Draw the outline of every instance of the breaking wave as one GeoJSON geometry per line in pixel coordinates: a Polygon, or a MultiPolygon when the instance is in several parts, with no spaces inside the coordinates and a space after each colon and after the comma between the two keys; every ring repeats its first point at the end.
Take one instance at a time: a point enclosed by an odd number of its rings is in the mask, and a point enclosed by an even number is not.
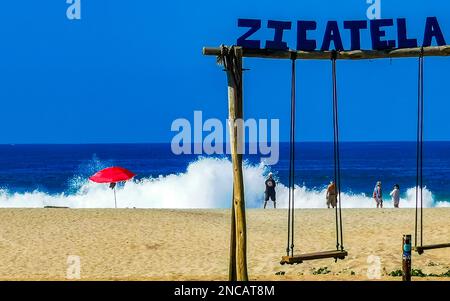
{"type": "MultiPolygon", "coordinates": [[[[232,164],[227,158],[201,158],[189,164],[185,172],[152,178],[147,178],[127,182],[117,186],[117,207],[123,208],[230,208],[232,188],[232,164]]],[[[76,190],[69,193],[50,194],[39,191],[20,193],[11,192],[5,189],[0,189],[0,207],[25,207],[38,208],[46,206],[55,206],[77,208],[114,208],[114,193],[107,185],[93,183],[85,179],[76,178],[76,190]]],[[[262,164],[258,165],[244,164],[245,195],[246,206],[250,208],[260,208],[263,204],[264,179],[270,168],[262,164]]],[[[302,186],[296,186],[296,208],[325,208],[325,189],[312,189],[302,186]]],[[[341,193],[342,208],[373,208],[375,204],[371,197],[365,194],[341,193]]],[[[432,192],[424,188],[424,207],[450,207],[450,202],[436,202],[432,192]]],[[[277,207],[287,208],[288,188],[281,183],[277,187],[277,207]]],[[[400,203],[400,207],[415,207],[415,188],[408,188],[400,203]]],[[[389,199],[385,203],[385,207],[393,207],[389,199]]]]}

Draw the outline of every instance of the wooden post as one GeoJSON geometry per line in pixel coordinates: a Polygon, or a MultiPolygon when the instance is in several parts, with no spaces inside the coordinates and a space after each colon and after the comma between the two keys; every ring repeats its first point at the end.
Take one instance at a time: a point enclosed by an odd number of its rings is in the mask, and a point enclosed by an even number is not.
{"type": "MultiPolygon", "coordinates": [[[[229,280],[248,281],[246,250],[246,223],[244,193],[244,189],[242,163],[243,137],[242,133],[243,129],[239,124],[238,120],[243,120],[243,105],[242,82],[242,58],[243,52],[241,47],[231,47],[226,49],[223,59],[227,74],[228,84],[229,123],[230,131],[231,153],[233,172],[233,192],[232,217],[234,214],[234,225],[232,225],[231,241],[235,240],[235,272],[231,267],[233,259],[230,260],[230,278],[235,278],[229,280]]],[[[230,249],[230,257],[233,258],[233,251],[230,249]]]]}
{"type": "Polygon", "coordinates": [[[411,261],[411,249],[412,251],[411,242],[411,235],[404,235],[403,238],[403,242],[402,246],[403,246],[402,267],[402,280],[405,281],[411,281],[411,270],[412,266],[411,261]]]}
{"type": "Polygon", "coordinates": [[[229,278],[228,276],[229,281],[235,281],[236,279],[236,231],[235,214],[234,209],[235,211],[234,202],[234,188],[233,190],[232,198],[231,219],[230,240],[229,261],[229,278]]]}

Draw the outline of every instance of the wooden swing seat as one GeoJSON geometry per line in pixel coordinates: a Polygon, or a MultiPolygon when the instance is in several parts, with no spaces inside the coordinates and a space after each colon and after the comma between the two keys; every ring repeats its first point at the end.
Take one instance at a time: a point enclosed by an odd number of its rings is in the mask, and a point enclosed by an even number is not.
{"type": "Polygon", "coordinates": [[[450,248],[450,243],[445,243],[447,244],[441,244],[427,245],[414,247],[414,250],[420,255],[422,255],[423,254],[425,250],[439,249],[444,248],[450,248]]]}
{"type": "Polygon", "coordinates": [[[330,258],[334,258],[335,260],[340,259],[345,259],[346,256],[348,256],[348,252],[344,250],[332,250],[330,251],[324,251],[320,252],[308,253],[292,256],[283,256],[281,261],[280,263],[281,265],[288,264],[299,264],[303,262],[304,261],[322,259],[330,258]]]}

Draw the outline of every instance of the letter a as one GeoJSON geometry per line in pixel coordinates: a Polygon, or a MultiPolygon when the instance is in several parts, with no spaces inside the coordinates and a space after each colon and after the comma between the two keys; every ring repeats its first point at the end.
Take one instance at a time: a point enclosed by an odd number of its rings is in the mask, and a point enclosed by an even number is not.
{"type": "Polygon", "coordinates": [[[368,7],[366,15],[368,19],[371,20],[377,19],[381,19],[381,0],[367,0],[366,4],[372,4],[368,7]]]}
{"type": "Polygon", "coordinates": [[[80,20],[81,18],[81,0],[66,0],[67,5],[68,4],[71,4],[68,8],[66,12],[66,15],[69,20],[80,20]]]}

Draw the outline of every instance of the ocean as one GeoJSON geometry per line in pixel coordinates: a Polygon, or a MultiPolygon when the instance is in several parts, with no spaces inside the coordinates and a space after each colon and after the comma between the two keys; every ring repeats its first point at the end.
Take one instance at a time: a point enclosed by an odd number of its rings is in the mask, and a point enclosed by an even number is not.
{"type": "MultiPolygon", "coordinates": [[[[230,204],[232,184],[230,157],[226,156],[173,155],[169,144],[86,144],[82,145],[0,145],[0,207],[28,207],[65,206],[75,208],[114,208],[114,196],[108,185],[89,182],[88,178],[98,170],[111,166],[122,166],[138,174],[133,180],[117,186],[117,205],[122,208],[228,208],[230,204]]],[[[342,142],[341,147],[342,206],[346,208],[369,208],[375,205],[371,195],[376,181],[383,181],[383,194],[387,207],[391,206],[389,194],[394,184],[399,184],[401,189],[401,207],[413,207],[415,203],[416,163],[416,144],[412,142],[342,142]]],[[[328,142],[304,143],[296,144],[296,208],[325,208],[325,188],[333,176],[333,144],[328,142]]],[[[424,207],[450,207],[450,142],[426,142],[424,146],[424,207]]],[[[289,144],[280,143],[280,161],[274,166],[265,166],[259,155],[246,155],[244,168],[246,204],[248,208],[260,208],[263,203],[264,180],[269,171],[273,172],[278,182],[277,191],[278,206],[286,207],[287,195],[289,144]]]]}

